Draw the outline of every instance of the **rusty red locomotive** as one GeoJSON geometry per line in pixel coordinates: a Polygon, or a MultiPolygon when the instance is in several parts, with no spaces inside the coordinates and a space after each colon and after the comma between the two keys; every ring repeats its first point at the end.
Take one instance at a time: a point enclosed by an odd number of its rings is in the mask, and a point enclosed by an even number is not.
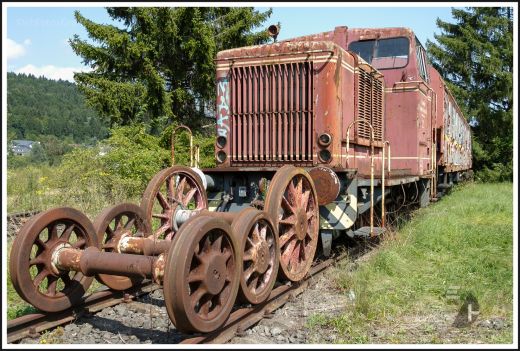
{"type": "MultiPolygon", "coordinates": [[[[163,285],[168,314],[178,329],[190,332],[210,332],[224,324],[236,300],[254,304],[265,302],[277,280],[297,282],[305,278],[319,246],[325,256],[329,255],[333,240],[343,235],[371,238],[384,232],[387,207],[398,208],[411,200],[424,207],[457,181],[471,175],[471,129],[441,76],[428,62],[424,48],[411,30],[404,28],[360,29],[338,27],[332,31],[268,44],[221,51],[216,60],[217,85],[215,154],[217,168],[197,169],[198,152],[192,150],[191,167],[173,166],[158,173],[146,188],[140,205],[123,204],[104,210],[92,224],[83,214],[69,208],[54,209],[38,214],[23,227],[14,242],[10,262],[10,272],[14,287],[24,299],[43,311],[57,311],[77,304],[95,276],[112,289],[125,290],[147,278],[163,285]]],[[[277,34],[277,28],[271,25],[270,32],[277,34]]]]}

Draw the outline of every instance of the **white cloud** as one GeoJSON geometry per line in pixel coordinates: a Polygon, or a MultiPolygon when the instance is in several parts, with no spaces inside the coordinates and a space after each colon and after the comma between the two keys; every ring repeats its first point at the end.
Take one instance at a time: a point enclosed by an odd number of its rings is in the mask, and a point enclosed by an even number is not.
{"type": "Polygon", "coordinates": [[[31,64],[29,64],[16,70],[15,69],[15,73],[20,73],[31,74],[37,77],[43,76],[49,79],[57,80],[60,79],[69,81],[74,82],[73,76],[74,72],[83,72],[91,70],[83,67],[78,68],[76,67],[58,67],[51,65],[47,65],[39,67],[35,66],[31,64]]]}
{"type": "MultiPolygon", "coordinates": [[[[22,45],[11,39],[7,38],[6,41],[6,45],[7,59],[14,59],[23,56],[26,52],[26,48],[22,45]]],[[[30,40],[28,39],[27,38],[26,41],[29,40],[30,43],[30,40]]]]}

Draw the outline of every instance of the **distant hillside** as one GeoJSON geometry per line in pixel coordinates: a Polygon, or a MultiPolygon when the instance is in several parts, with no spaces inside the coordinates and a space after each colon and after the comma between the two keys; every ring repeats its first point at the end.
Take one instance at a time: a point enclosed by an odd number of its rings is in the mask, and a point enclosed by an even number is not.
{"type": "Polygon", "coordinates": [[[59,138],[71,137],[75,143],[90,143],[107,137],[107,124],[90,108],[86,106],[84,98],[73,83],[61,80],[57,81],[44,78],[37,78],[32,75],[18,74],[7,72],[7,123],[9,139],[24,139],[37,140],[43,135],[53,135],[59,138]]]}

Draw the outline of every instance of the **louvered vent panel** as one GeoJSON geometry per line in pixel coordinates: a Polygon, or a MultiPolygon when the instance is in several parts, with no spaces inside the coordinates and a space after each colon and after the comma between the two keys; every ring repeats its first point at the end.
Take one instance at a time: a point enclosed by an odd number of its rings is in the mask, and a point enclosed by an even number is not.
{"type": "MultiPolygon", "coordinates": [[[[360,66],[357,85],[358,97],[358,103],[357,118],[371,123],[374,128],[374,141],[383,141],[383,98],[384,88],[382,82],[361,67],[360,66]]],[[[357,137],[359,138],[370,139],[370,127],[365,123],[357,123],[355,127],[357,137]]]]}
{"type": "Polygon", "coordinates": [[[283,64],[237,67],[231,69],[231,165],[239,165],[255,163],[270,163],[274,162],[303,163],[312,161],[313,132],[313,104],[312,97],[313,85],[312,62],[300,62],[283,64]]]}

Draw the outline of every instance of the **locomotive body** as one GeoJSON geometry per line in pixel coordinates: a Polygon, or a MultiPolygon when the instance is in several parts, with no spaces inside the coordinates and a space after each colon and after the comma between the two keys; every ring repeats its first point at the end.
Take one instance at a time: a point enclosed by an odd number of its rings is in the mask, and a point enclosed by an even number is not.
{"type": "Polygon", "coordinates": [[[394,195],[401,192],[394,187],[409,189],[424,207],[437,193],[437,182],[440,174],[441,187],[449,187],[452,180],[459,180],[458,174],[471,169],[471,138],[468,125],[449,91],[436,70],[428,64],[425,50],[412,31],[406,28],[356,29],[338,27],[333,31],[286,40],[276,43],[233,49],[220,52],[217,57],[217,136],[215,146],[216,168],[203,170],[209,184],[208,195],[210,209],[218,211],[235,211],[248,206],[263,206],[263,190],[279,167],[289,164],[306,169],[313,178],[319,198],[321,232],[336,234],[354,228],[359,216],[382,201],[384,179],[386,202],[397,201],[394,195]]]}

